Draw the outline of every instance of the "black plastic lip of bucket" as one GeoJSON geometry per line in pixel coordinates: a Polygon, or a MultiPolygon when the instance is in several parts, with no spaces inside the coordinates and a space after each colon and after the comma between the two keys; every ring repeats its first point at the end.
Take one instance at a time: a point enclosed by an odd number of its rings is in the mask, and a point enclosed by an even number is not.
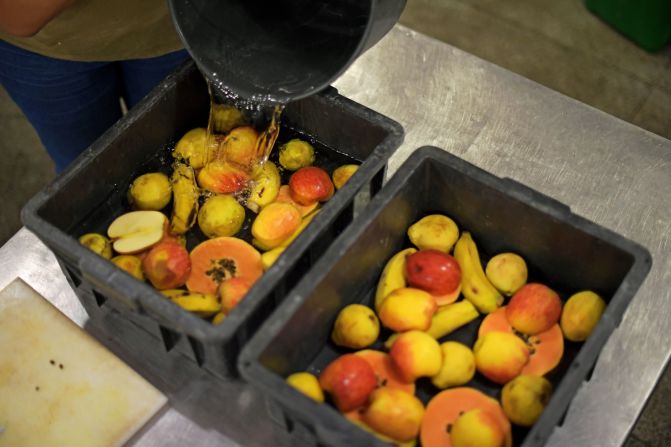
{"type": "MultiPolygon", "coordinates": [[[[305,98],[323,90],[342,74],[358,57],[386,34],[393,26],[400,16],[405,6],[406,0],[368,0],[369,8],[365,27],[349,58],[345,61],[340,68],[326,75],[319,74],[317,82],[307,83],[307,79],[300,79],[295,82],[302,87],[294,91],[285,85],[278,84],[270,86],[250,84],[250,77],[237,76],[238,79],[221,79],[233,93],[244,98],[263,98],[266,102],[279,103],[285,103],[305,98]]],[[[202,44],[202,40],[196,43],[192,35],[185,35],[185,28],[189,34],[201,34],[201,29],[189,22],[195,22],[195,16],[199,13],[193,4],[193,0],[169,0],[169,5],[174,24],[180,39],[202,72],[211,80],[217,80],[221,72],[226,72],[227,68],[211,58],[203,55],[194,45],[202,44]]]]}
{"type": "MultiPolygon", "coordinates": [[[[361,175],[355,174],[321,210],[306,229],[284,250],[282,265],[273,265],[254,285],[248,292],[247,296],[226,319],[222,324],[214,325],[180,308],[146,283],[141,283],[105,259],[95,254],[83,246],[75,239],[41,216],[41,209],[61,190],[90,166],[97,156],[119,135],[124,133],[129,124],[144,115],[162,100],[162,92],[172,89],[195,69],[193,62],[187,62],[170,76],[147,97],[89,147],[64,173],[32,198],[22,210],[21,217],[25,226],[39,237],[57,256],[78,267],[83,277],[105,295],[121,302],[140,313],[146,313],[160,324],[206,343],[230,342],[268,294],[272,292],[285,273],[312,244],[319,232],[334,222],[342,208],[354,199],[355,194],[368,180],[366,174],[384,170],[389,156],[401,144],[404,134],[402,127],[392,120],[336,94],[334,89],[330,92],[322,93],[324,101],[333,103],[367,122],[373,122],[386,131],[386,136],[363,162],[360,166],[361,175]]],[[[91,179],[98,182],[106,179],[91,179]]]]}
{"type": "Polygon", "coordinates": [[[572,213],[568,207],[523,185],[499,178],[438,148],[426,146],[419,149],[412,154],[371,202],[365,211],[334,242],[322,257],[248,342],[238,358],[238,369],[243,378],[283,408],[289,414],[305,425],[319,440],[327,445],[383,446],[387,444],[351,423],[330,405],[319,404],[297,392],[280,376],[263,366],[260,359],[269,346],[307,299],[316,285],[323,281],[339,260],[339,256],[355,243],[386,206],[403,191],[407,179],[428,161],[434,160],[463,172],[482,184],[508,195],[513,199],[528,204],[552,218],[567,223],[592,237],[602,240],[631,256],[634,261],[611,299],[599,323],[590,337],[582,346],[555,390],[550,401],[542,415],[527,434],[522,445],[526,447],[543,445],[564,415],[571,401],[595,363],[602,348],[621,320],[628,304],[645,279],[651,267],[652,259],[648,250],[633,241],[572,213]]]}

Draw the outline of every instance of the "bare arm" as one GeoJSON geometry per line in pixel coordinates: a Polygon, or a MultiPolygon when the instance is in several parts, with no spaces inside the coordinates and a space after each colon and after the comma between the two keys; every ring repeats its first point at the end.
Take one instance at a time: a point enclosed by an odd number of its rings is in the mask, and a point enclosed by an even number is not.
{"type": "Polygon", "coordinates": [[[0,31],[19,37],[29,37],[34,35],[51,20],[74,2],[74,0],[0,0],[0,31]]]}

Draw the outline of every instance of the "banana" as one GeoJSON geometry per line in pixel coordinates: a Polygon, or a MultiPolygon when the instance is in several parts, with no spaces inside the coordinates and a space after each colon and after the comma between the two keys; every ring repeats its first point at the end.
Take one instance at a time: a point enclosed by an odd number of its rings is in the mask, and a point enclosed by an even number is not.
{"type": "Polygon", "coordinates": [[[479,314],[471,301],[463,300],[458,302],[441,307],[434,315],[427,333],[436,339],[440,339],[477,318],[479,314]]]}
{"type": "Polygon", "coordinates": [[[284,251],[287,248],[283,246],[280,246],[265,252],[261,254],[261,260],[264,271],[267,271],[277,259],[284,251]]]}
{"type": "Polygon", "coordinates": [[[195,293],[187,293],[189,294],[168,297],[171,301],[188,311],[192,312],[197,315],[204,317],[209,317],[218,313],[221,311],[221,304],[215,295],[211,294],[195,293]]]}
{"type": "Polygon", "coordinates": [[[264,162],[266,163],[254,165],[252,176],[253,183],[247,203],[247,207],[254,212],[259,212],[260,209],[274,201],[278,195],[281,182],[279,171],[274,163],[270,161],[264,162]]]}
{"type": "Polygon", "coordinates": [[[170,179],[173,191],[173,208],[169,231],[173,234],[184,234],[195,224],[198,213],[198,205],[199,191],[196,182],[193,168],[181,162],[175,162],[173,166],[173,172],[170,179]]]}
{"type": "Polygon", "coordinates": [[[386,263],[378,283],[375,295],[375,309],[378,313],[384,299],[388,294],[395,290],[406,286],[405,271],[406,257],[416,252],[416,248],[407,248],[397,253],[386,263]]]}
{"type": "Polygon", "coordinates": [[[454,251],[454,256],[462,270],[462,293],[477,309],[481,313],[487,314],[492,312],[498,308],[503,302],[503,297],[487,278],[481,264],[477,248],[469,232],[464,231],[456,244],[454,251]]]}

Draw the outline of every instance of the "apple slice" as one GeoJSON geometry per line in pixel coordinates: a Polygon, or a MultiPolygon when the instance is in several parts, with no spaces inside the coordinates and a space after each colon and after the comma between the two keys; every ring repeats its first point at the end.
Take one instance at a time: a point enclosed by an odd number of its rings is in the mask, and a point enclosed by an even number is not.
{"type": "Polygon", "coordinates": [[[117,253],[124,254],[130,254],[142,251],[150,247],[160,241],[164,235],[164,226],[167,222],[167,217],[162,213],[158,211],[134,211],[121,215],[112,222],[107,231],[109,238],[113,240],[113,248],[117,253]]]}

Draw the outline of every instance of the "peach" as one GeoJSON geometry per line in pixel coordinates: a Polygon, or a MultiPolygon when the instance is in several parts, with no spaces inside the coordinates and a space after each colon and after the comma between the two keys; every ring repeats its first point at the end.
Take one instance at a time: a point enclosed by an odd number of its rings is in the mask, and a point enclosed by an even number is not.
{"type": "Polygon", "coordinates": [[[198,174],[197,179],[198,185],[202,188],[217,194],[224,194],[240,192],[245,188],[250,180],[250,174],[244,170],[220,160],[216,160],[209,163],[202,168],[198,174]]]}
{"type": "Polygon", "coordinates": [[[396,332],[403,332],[411,330],[426,330],[431,326],[432,318],[436,311],[437,307],[433,297],[429,293],[419,289],[403,287],[395,290],[388,294],[380,306],[378,313],[380,320],[384,326],[396,332]]]}
{"type": "Polygon", "coordinates": [[[221,283],[218,290],[218,294],[222,304],[222,311],[229,314],[237,304],[243,299],[245,295],[252,286],[254,282],[244,277],[232,277],[227,279],[221,283]]]}
{"type": "Polygon", "coordinates": [[[289,184],[290,192],[292,199],[302,205],[309,205],[318,202],[324,202],[330,199],[334,193],[334,186],[327,172],[320,168],[312,166],[302,168],[297,171],[290,177],[289,184]]]}
{"type": "Polygon", "coordinates": [[[561,301],[557,293],[546,286],[536,283],[531,283],[525,285],[514,294],[506,308],[506,316],[511,325],[518,331],[524,334],[531,335],[546,331],[559,321],[561,310],[561,301]]]}
{"type": "Polygon", "coordinates": [[[132,255],[120,255],[111,259],[111,261],[120,268],[128,273],[140,281],[146,281],[142,270],[142,262],[140,258],[136,256],[132,255]]]}
{"type": "Polygon", "coordinates": [[[561,314],[560,324],[563,334],[568,340],[575,341],[583,341],[587,339],[597,324],[606,307],[605,301],[598,295],[591,291],[583,291],[575,294],[570,297],[565,304],[561,314]]]}
{"type": "Polygon", "coordinates": [[[440,370],[442,363],[442,352],[439,344],[434,338],[424,332],[413,330],[401,334],[397,337],[390,349],[390,354],[394,367],[399,374],[400,378],[408,383],[414,382],[418,377],[431,377],[437,374],[440,370]]]}
{"type": "Polygon", "coordinates": [[[495,416],[481,408],[476,408],[465,412],[455,421],[450,430],[450,435],[453,447],[504,447],[506,440],[506,435],[498,420],[495,416]]]}
{"type": "Polygon", "coordinates": [[[321,373],[319,379],[319,383],[322,389],[331,395],[337,408],[342,412],[348,412],[365,405],[368,400],[370,394],[375,388],[377,384],[376,376],[373,369],[366,360],[354,354],[346,354],[337,358],[324,368],[321,373]]]}
{"type": "Polygon", "coordinates": [[[400,442],[412,441],[419,433],[424,412],[424,407],[421,401],[413,395],[402,390],[388,387],[384,387],[374,390],[370,397],[370,402],[363,415],[363,421],[376,432],[400,442]]]}
{"type": "Polygon", "coordinates": [[[300,213],[294,206],[287,203],[271,203],[262,209],[253,222],[251,231],[254,238],[254,244],[263,250],[269,250],[278,247],[298,229],[302,220],[300,213]]]}
{"type": "Polygon", "coordinates": [[[346,164],[348,165],[343,165],[335,169],[332,174],[332,180],[334,185],[337,190],[341,189],[344,185],[358,169],[360,166],[352,164],[346,164]]]}
{"type": "Polygon", "coordinates": [[[154,287],[160,290],[177,288],[183,286],[186,282],[191,272],[191,263],[188,251],[181,244],[170,242],[160,242],[153,247],[144,258],[142,262],[142,267],[146,276],[154,287]]]}
{"type": "Polygon", "coordinates": [[[474,346],[475,363],[478,371],[490,380],[499,384],[505,384],[520,374],[522,370],[529,360],[529,350],[525,343],[517,336],[506,332],[490,332],[478,338],[474,346]]]}
{"type": "Polygon", "coordinates": [[[256,159],[256,146],[259,135],[253,127],[247,126],[233,128],[223,141],[219,149],[220,155],[226,162],[236,164],[246,169],[250,168],[252,164],[256,159]]]}
{"type": "Polygon", "coordinates": [[[433,295],[443,295],[450,294],[460,288],[461,284],[461,268],[455,259],[450,255],[437,250],[429,249],[427,250],[420,250],[410,255],[406,259],[406,267],[405,272],[409,285],[426,291],[433,295]]]}

